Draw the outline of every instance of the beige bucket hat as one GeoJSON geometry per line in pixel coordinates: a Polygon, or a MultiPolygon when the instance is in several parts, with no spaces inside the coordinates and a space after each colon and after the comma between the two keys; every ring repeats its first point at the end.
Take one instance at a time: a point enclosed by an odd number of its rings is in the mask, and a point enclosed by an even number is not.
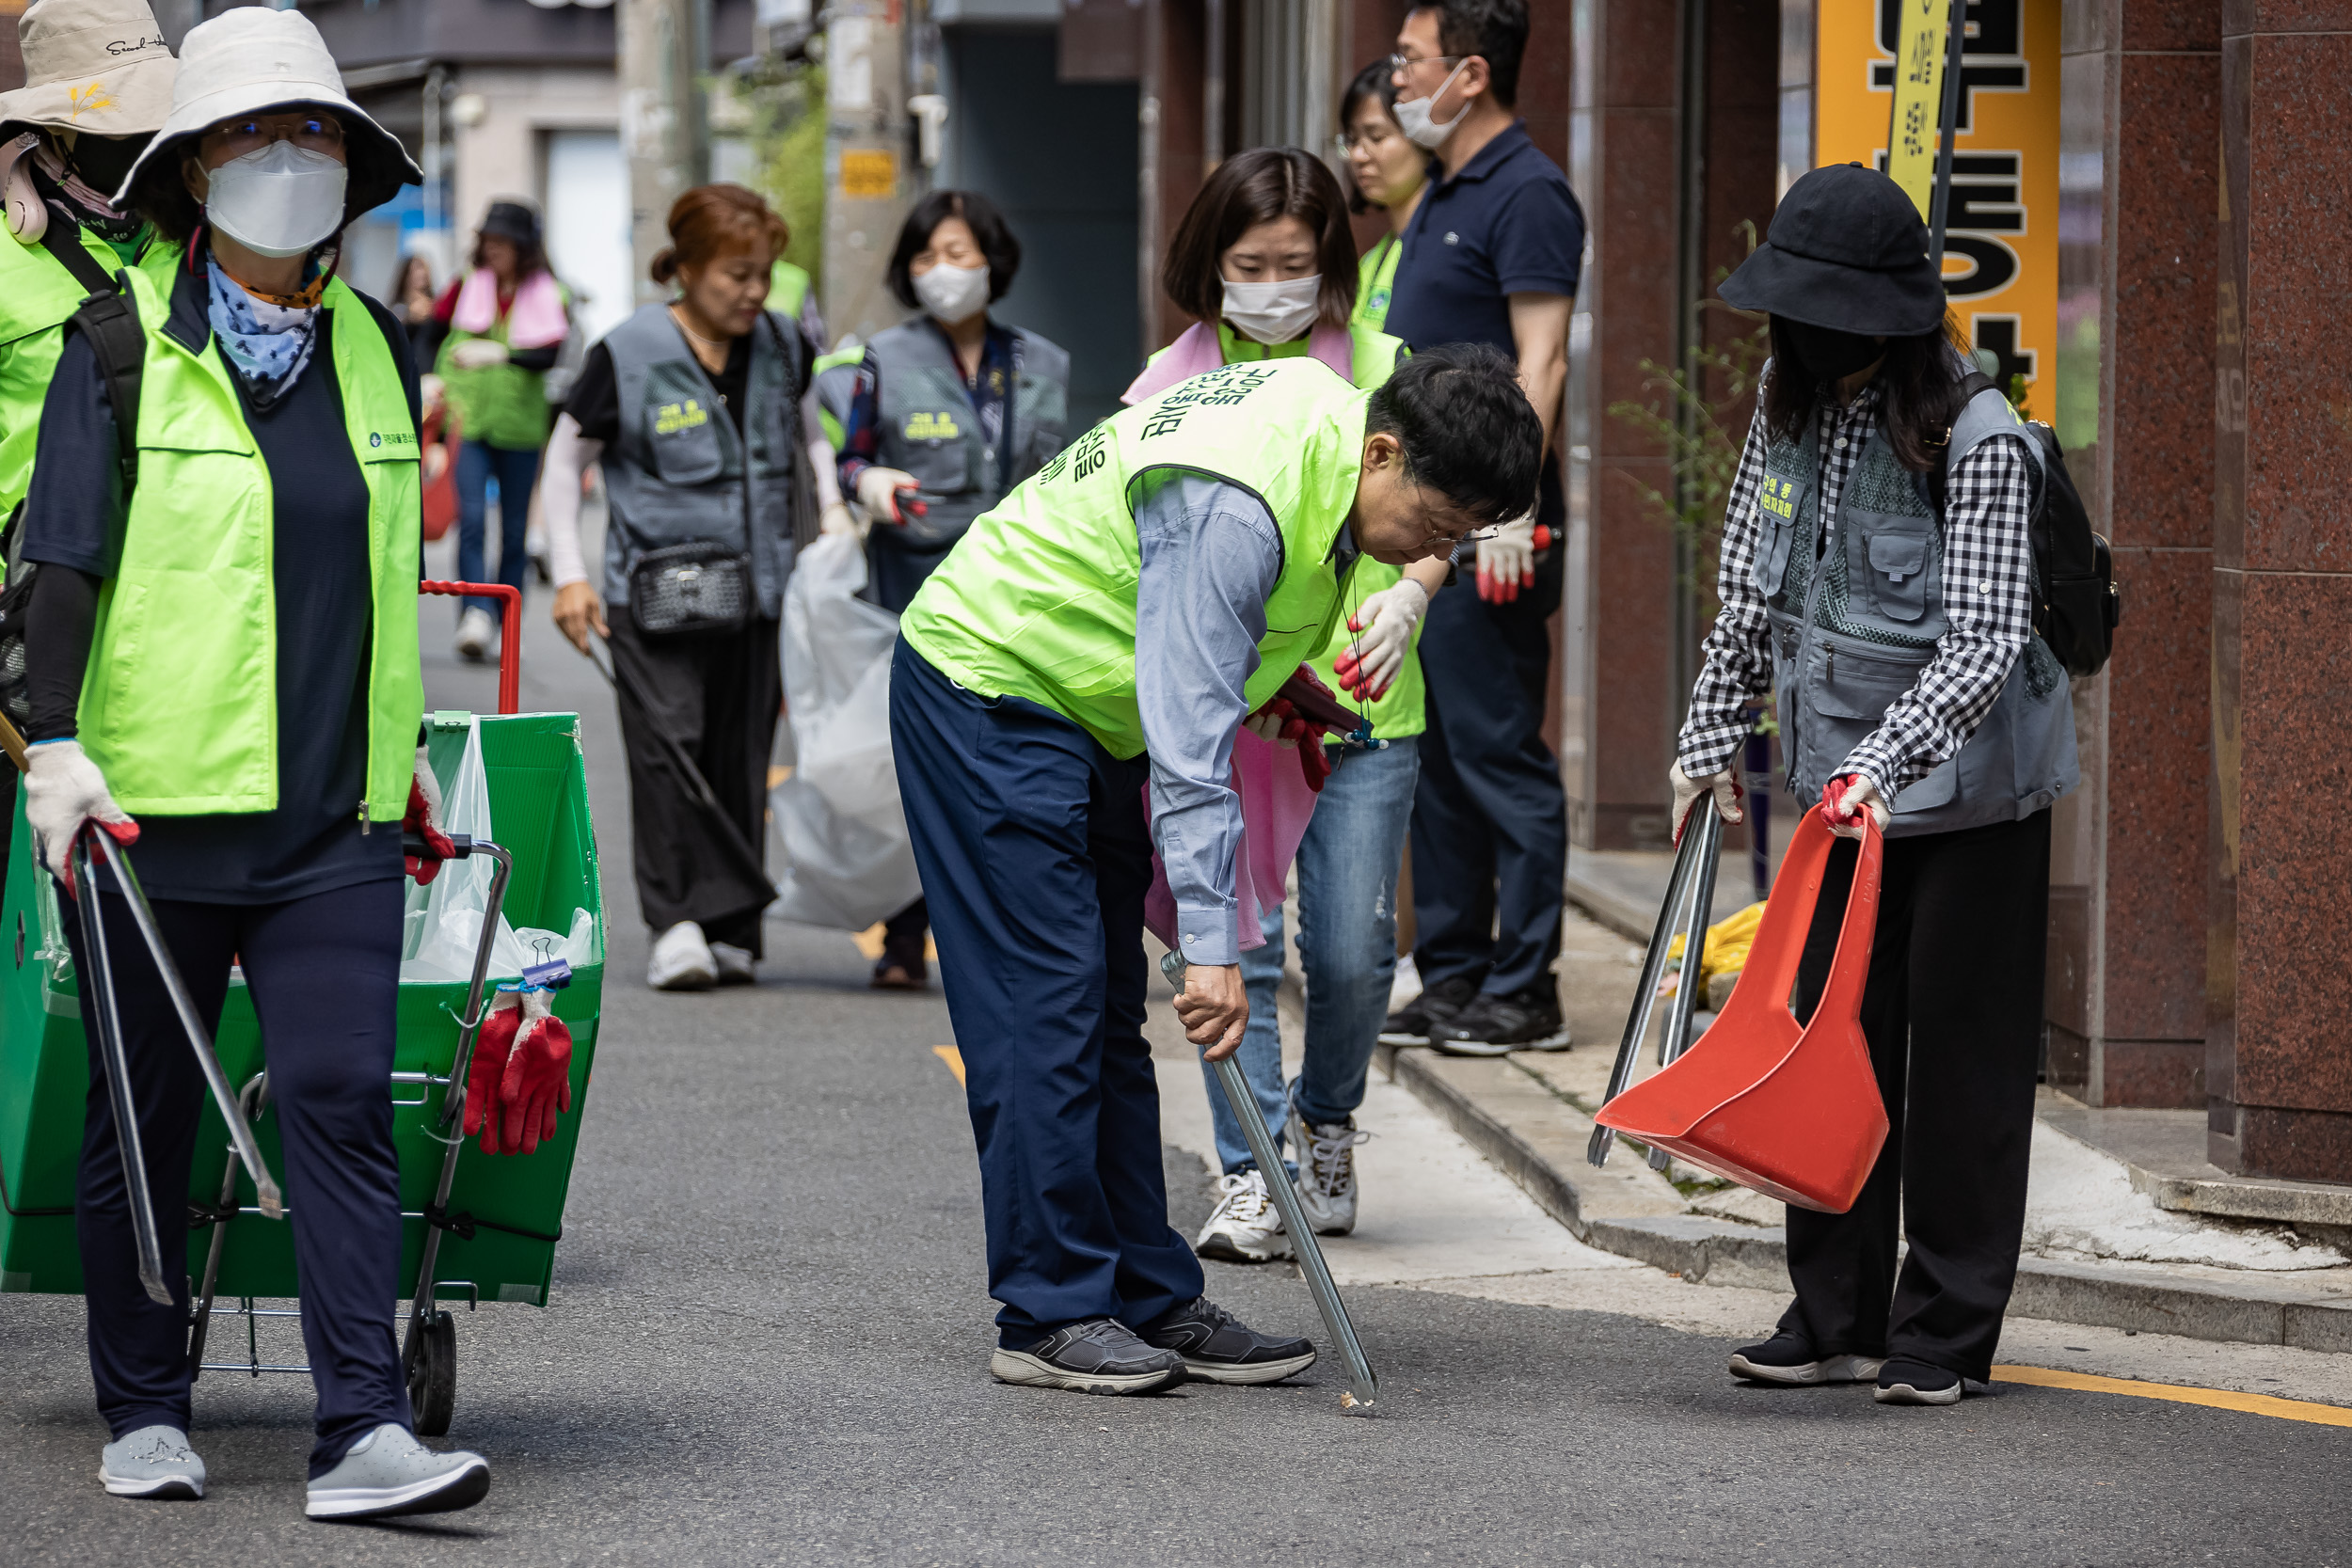
{"type": "Polygon", "coordinates": [[[84,132],[110,137],[153,134],[164,123],[173,94],[176,64],[147,0],[34,0],[21,17],[18,33],[28,83],[24,88],[0,95],[0,130],[43,129],[84,132]]]}
{"type": "Polygon", "coordinates": [[[423,176],[398,139],[358,107],[346,93],[333,57],[312,22],[298,11],[241,5],[197,25],[184,36],[168,113],[113,199],[119,208],[135,203],[142,184],[160,179],[177,181],[183,157],[205,129],[232,117],[278,111],[308,104],[332,109],[344,123],[348,166],[346,220],[387,201],[403,184],[421,184],[423,176]]]}

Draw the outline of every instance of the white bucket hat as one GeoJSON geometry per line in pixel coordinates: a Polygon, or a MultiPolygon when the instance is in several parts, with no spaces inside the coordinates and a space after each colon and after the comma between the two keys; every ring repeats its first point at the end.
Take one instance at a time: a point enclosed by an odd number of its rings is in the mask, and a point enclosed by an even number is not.
{"type": "Polygon", "coordinates": [[[36,0],[23,12],[18,32],[28,85],[0,96],[0,127],[38,128],[126,137],[152,134],[164,123],[174,88],[175,63],[147,0],[36,0]]]}
{"type": "Polygon", "coordinates": [[[358,106],[345,92],[337,65],[314,24],[298,11],[241,5],[196,26],[183,39],[169,113],[115,196],[115,205],[127,208],[142,186],[162,180],[178,181],[182,158],[204,131],[226,119],[311,105],[331,109],[344,123],[348,166],[345,221],[389,199],[403,184],[421,184],[423,176],[399,141],[358,106]]]}

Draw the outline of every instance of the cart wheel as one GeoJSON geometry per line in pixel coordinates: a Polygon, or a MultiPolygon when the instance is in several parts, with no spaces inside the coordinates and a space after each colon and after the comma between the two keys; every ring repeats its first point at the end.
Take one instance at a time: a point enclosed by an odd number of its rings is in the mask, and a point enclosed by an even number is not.
{"type": "Polygon", "coordinates": [[[453,1317],[449,1312],[436,1309],[425,1314],[414,1332],[405,1355],[406,1378],[416,1433],[421,1436],[441,1436],[448,1433],[453,1417],[455,1381],[455,1340],[453,1317]]]}

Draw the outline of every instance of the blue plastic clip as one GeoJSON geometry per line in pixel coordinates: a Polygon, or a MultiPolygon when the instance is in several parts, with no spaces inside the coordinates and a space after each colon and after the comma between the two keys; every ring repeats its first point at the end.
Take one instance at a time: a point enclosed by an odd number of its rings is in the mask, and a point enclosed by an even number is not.
{"type": "Polygon", "coordinates": [[[543,963],[527,966],[520,972],[525,987],[549,990],[564,989],[572,980],[572,969],[567,959],[558,958],[543,963]]]}

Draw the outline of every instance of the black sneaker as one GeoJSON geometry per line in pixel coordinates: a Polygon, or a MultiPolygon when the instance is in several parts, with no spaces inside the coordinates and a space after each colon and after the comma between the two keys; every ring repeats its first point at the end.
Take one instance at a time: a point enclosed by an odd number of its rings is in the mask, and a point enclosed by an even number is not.
{"type": "Polygon", "coordinates": [[[1897,1358],[1884,1361],[1877,1374],[1873,1399],[1880,1403],[1938,1406],[1958,1403],[1963,1395],[1963,1382],[1958,1374],[1912,1358],[1897,1358]]]}
{"type": "Polygon", "coordinates": [[[992,1374],[1007,1384],[1101,1394],[1136,1394],[1154,1391],[1185,1380],[1185,1359],[1172,1349],[1153,1349],[1115,1319],[1103,1318],[1068,1325],[1022,1351],[1000,1348],[993,1354],[992,1374]]]}
{"type": "Polygon", "coordinates": [[[1431,1031],[1431,1045],[1444,1053],[1466,1056],[1498,1056],[1516,1051],[1559,1051],[1568,1049],[1571,1034],[1563,1017],[1554,982],[1549,981],[1510,995],[1482,995],[1431,1031]]]}
{"type": "Polygon", "coordinates": [[[1389,1015],[1378,1037],[1380,1043],[1395,1046],[1430,1045],[1432,1027],[1449,1021],[1475,997],[1477,981],[1459,976],[1428,985],[1415,999],[1389,1015]]]}
{"type": "Polygon", "coordinates": [[[1880,1358],[1843,1354],[1821,1356],[1809,1342],[1794,1335],[1781,1333],[1768,1341],[1735,1351],[1728,1367],[1735,1378],[1788,1386],[1815,1386],[1869,1381],[1879,1376],[1883,1362],[1880,1358]]]}
{"type": "Polygon", "coordinates": [[[1172,1311],[1144,1329],[1141,1337],[1150,1345],[1179,1354],[1189,1376],[1221,1384],[1252,1385],[1277,1382],[1305,1370],[1317,1358],[1313,1344],[1304,1338],[1277,1338],[1250,1329],[1203,1295],[1172,1311]]]}

